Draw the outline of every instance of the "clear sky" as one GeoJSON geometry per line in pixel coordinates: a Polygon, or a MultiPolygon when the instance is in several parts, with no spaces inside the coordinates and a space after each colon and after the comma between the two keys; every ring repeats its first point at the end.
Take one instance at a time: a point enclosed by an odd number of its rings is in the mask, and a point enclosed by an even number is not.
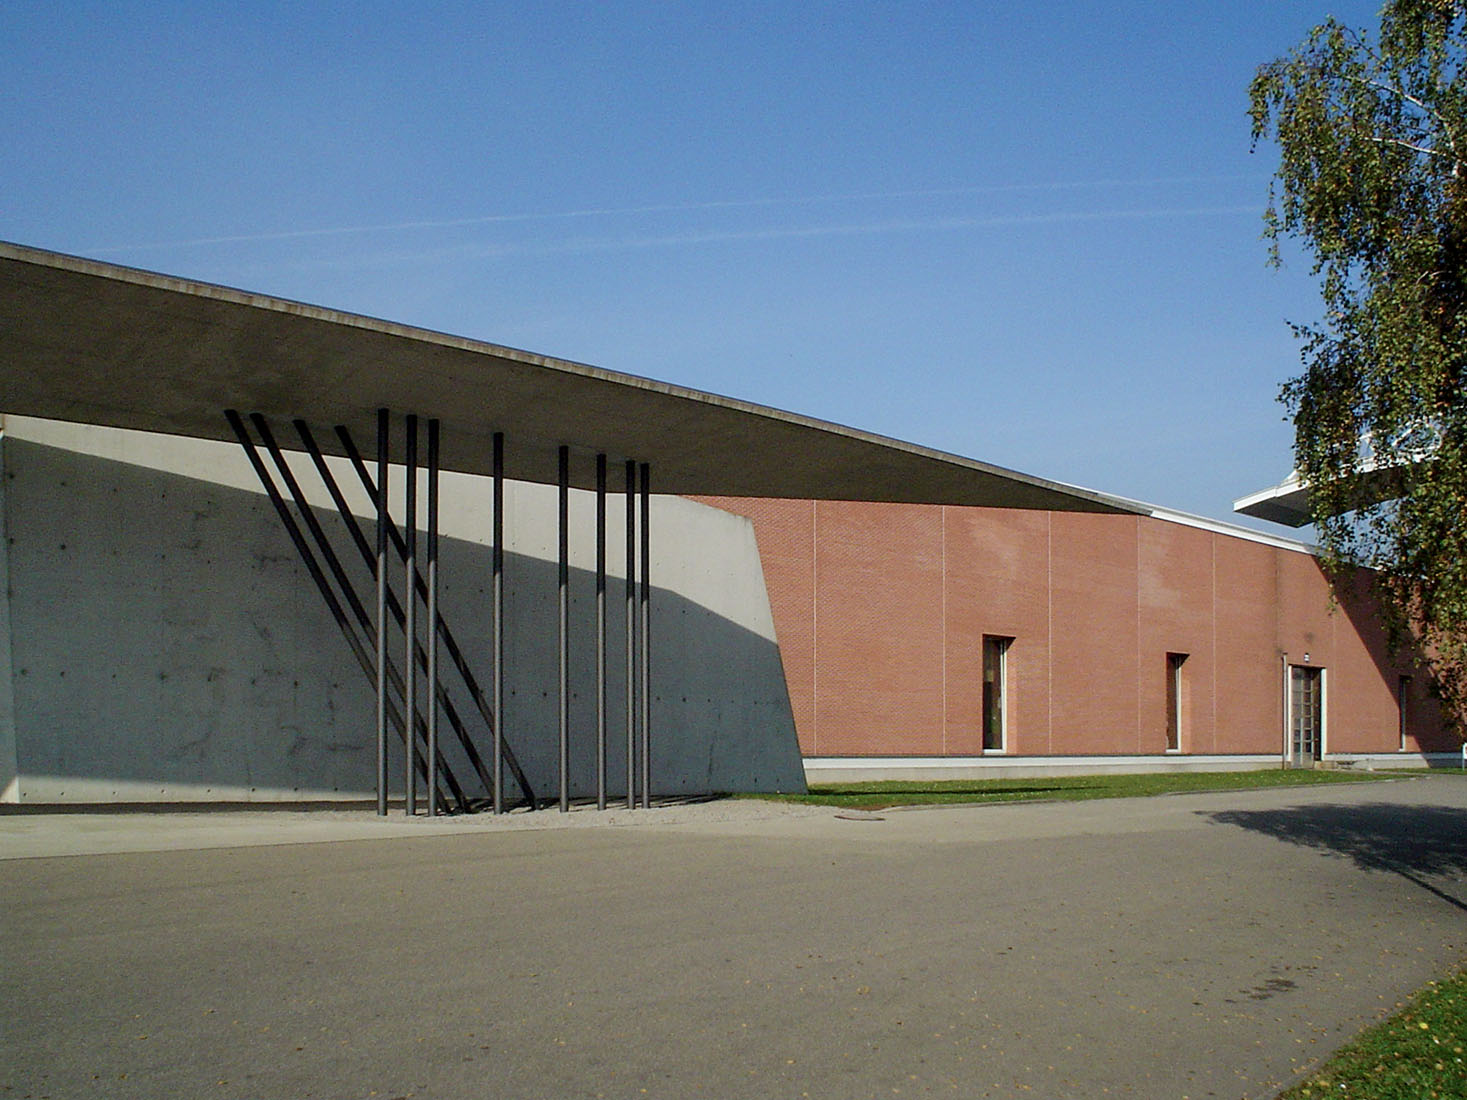
{"type": "Polygon", "coordinates": [[[8,1],[0,7],[0,238],[415,324],[791,409],[1060,480],[1228,520],[1233,497],[1278,481],[1289,470],[1291,433],[1274,396],[1299,363],[1286,320],[1313,321],[1320,311],[1306,260],[1270,271],[1260,233],[1274,150],[1249,151],[1246,86],[1258,64],[1286,51],[1326,14],[1373,27],[1378,3],[1305,2],[825,3],[256,3],[8,1]]]}

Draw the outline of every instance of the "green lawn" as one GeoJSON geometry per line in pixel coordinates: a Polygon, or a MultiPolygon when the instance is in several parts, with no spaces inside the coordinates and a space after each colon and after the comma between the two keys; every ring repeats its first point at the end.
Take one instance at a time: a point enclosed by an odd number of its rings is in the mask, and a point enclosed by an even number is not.
{"type": "Polygon", "coordinates": [[[1283,1093],[1278,1100],[1318,1100],[1323,1097],[1339,1097],[1354,1100],[1461,1100],[1467,1093],[1467,973],[1459,971],[1442,980],[1428,983],[1397,1015],[1369,1029],[1301,1083],[1283,1093]]]}
{"type": "Polygon", "coordinates": [[[809,794],[752,795],[744,796],[866,810],[915,805],[1010,802],[1044,800],[1068,800],[1144,796],[1189,792],[1303,786],[1380,780],[1400,776],[1400,772],[1319,771],[1299,769],[1270,769],[1239,772],[1203,772],[1076,776],[1015,779],[919,781],[886,781],[811,785],[809,794]]]}

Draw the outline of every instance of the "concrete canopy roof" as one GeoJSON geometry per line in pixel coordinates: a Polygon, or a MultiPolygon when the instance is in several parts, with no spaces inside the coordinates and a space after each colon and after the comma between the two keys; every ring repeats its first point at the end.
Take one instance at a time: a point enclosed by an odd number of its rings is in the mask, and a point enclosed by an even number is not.
{"type": "Polygon", "coordinates": [[[1301,482],[1297,471],[1293,471],[1285,480],[1278,485],[1257,491],[1234,501],[1233,508],[1235,512],[1291,527],[1300,527],[1311,523],[1308,486],[1301,482]]]}
{"type": "Polygon", "coordinates": [[[626,458],[649,463],[656,493],[935,503],[1118,513],[1143,511],[1130,502],[803,416],[606,370],[328,309],[0,242],[0,412],[232,441],[223,409],[310,421],[323,447],[335,445],[329,427],[347,425],[365,452],[373,449],[377,408],[441,419],[443,468],[479,474],[491,472],[492,433],[505,432],[507,477],[552,485],[557,479],[557,447],[571,446],[573,485],[594,488],[594,454],[607,453],[614,472],[626,458]]]}
{"type": "MultiPolygon", "coordinates": [[[[1432,462],[1434,451],[1428,450],[1410,458],[1380,461],[1368,456],[1350,478],[1349,508],[1340,510],[1346,512],[1366,508],[1401,497],[1406,490],[1406,474],[1412,467],[1432,462]]],[[[1313,522],[1310,486],[1295,469],[1278,485],[1252,493],[1234,501],[1234,511],[1291,527],[1301,527],[1313,522]]]]}

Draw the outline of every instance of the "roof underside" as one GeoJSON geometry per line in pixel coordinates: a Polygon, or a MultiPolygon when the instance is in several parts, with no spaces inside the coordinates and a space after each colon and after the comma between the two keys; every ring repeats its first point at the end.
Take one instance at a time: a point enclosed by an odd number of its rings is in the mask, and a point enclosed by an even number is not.
{"type": "MultiPolygon", "coordinates": [[[[1253,493],[1234,501],[1234,511],[1292,527],[1301,527],[1314,522],[1310,485],[1301,479],[1297,471],[1293,471],[1285,481],[1276,486],[1253,493]]],[[[1432,456],[1426,455],[1412,459],[1383,464],[1367,460],[1349,479],[1348,508],[1340,509],[1342,513],[1371,507],[1400,497],[1406,490],[1406,478],[1410,469],[1417,464],[1429,464],[1432,456]]]]}
{"type": "MultiPolygon", "coordinates": [[[[1129,502],[806,417],[570,362],[326,309],[0,242],[0,412],[232,441],[224,409],[306,420],[318,429],[345,425],[365,450],[373,446],[378,408],[441,419],[443,468],[481,474],[491,472],[493,433],[504,432],[507,477],[543,483],[556,482],[558,446],[571,446],[573,485],[594,488],[594,455],[650,463],[654,490],[663,493],[936,503],[1101,512],[1140,512],[1129,502]]],[[[316,432],[323,447],[335,444],[331,432],[316,432]]]]}
{"type": "Polygon", "coordinates": [[[1296,473],[1292,473],[1285,481],[1276,486],[1255,492],[1239,499],[1234,502],[1234,512],[1292,527],[1303,527],[1312,521],[1310,510],[1308,487],[1301,483],[1296,473]]]}

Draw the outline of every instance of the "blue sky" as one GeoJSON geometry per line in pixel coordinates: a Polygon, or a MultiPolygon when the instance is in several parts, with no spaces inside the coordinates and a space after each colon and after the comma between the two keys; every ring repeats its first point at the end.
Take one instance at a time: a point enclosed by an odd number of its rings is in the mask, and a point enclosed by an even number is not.
{"type": "Polygon", "coordinates": [[[1326,14],[1373,27],[1376,3],[981,3],[417,3],[8,3],[0,7],[0,238],[421,325],[791,409],[1033,473],[1224,519],[1235,496],[1281,479],[1290,466],[1290,431],[1274,395],[1299,362],[1286,320],[1312,321],[1320,310],[1306,261],[1270,271],[1259,235],[1274,151],[1250,152],[1245,90],[1256,65],[1286,51],[1326,14]]]}

